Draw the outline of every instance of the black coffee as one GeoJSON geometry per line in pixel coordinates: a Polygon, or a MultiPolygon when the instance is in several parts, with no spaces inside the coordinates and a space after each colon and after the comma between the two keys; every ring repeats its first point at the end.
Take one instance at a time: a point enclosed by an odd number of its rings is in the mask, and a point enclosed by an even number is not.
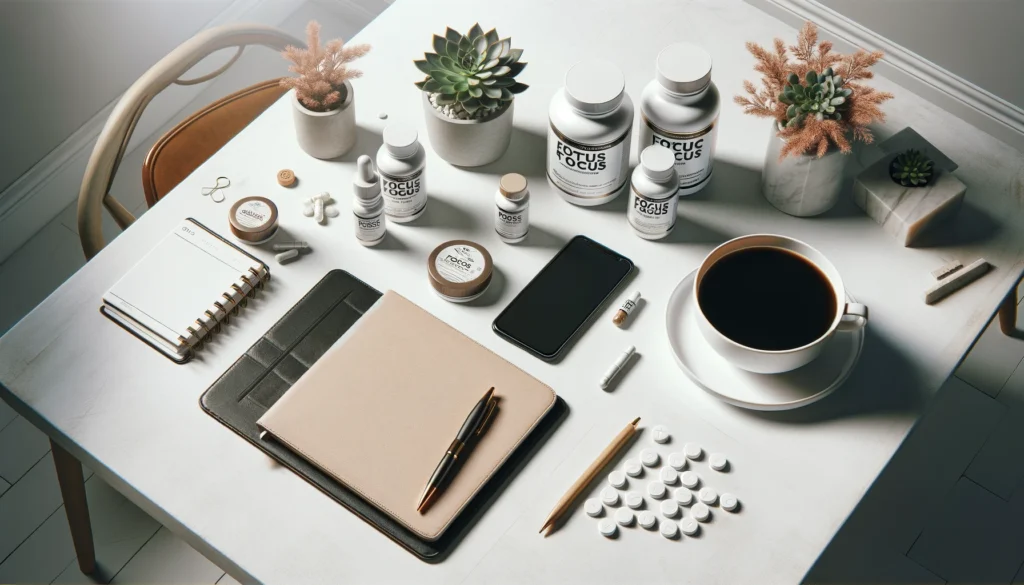
{"type": "Polygon", "coordinates": [[[837,310],[835,293],[828,279],[817,267],[801,256],[779,248],[757,247],[737,251],[724,256],[707,271],[698,289],[698,303],[710,323],[725,336],[742,345],[757,349],[775,351],[797,348],[816,340],[829,329],[837,310]]]}

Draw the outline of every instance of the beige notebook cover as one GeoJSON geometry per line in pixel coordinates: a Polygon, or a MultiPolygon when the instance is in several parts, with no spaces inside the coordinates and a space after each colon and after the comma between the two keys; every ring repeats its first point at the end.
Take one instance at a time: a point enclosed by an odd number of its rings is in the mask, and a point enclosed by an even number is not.
{"type": "Polygon", "coordinates": [[[381,509],[423,539],[436,540],[469,501],[555,403],[552,389],[394,292],[389,291],[259,419],[258,425],[284,444],[381,509]],[[442,495],[422,516],[415,508],[425,484],[474,405],[492,385],[500,403],[490,426],[442,495]]]}

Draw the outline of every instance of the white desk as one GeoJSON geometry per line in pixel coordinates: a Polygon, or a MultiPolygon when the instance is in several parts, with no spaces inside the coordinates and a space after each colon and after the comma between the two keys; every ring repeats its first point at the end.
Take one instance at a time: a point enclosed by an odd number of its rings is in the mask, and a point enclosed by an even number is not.
{"type": "Polygon", "coordinates": [[[911,124],[960,164],[958,175],[969,187],[954,247],[904,249],[845,200],[824,218],[796,219],[775,211],[760,196],[758,182],[769,122],[745,116],[729,100],[754,73],[742,42],[795,38],[796,31],[738,0],[634,2],[609,1],[568,3],[533,0],[508,5],[455,0],[445,3],[403,1],[389,9],[355,39],[375,46],[360,64],[366,75],[354,84],[361,134],[356,149],[341,162],[321,162],[302,154],[294,139],[289,103],[277,103],[74,276],[0,340],[2,397],[103,478],[235,576],[269,583],[648,582],[794,582],[800,579],[902,441],[928,400],[966,352],[1022,270],[1022,155],[881,78],[877,86],[894,92],[886,135],[911,124]],[[396,290],[554,387],[571,406],[571,414],[445,562],[425,565],[202,412],[197,398],[220,374],[330,268],[343,267],[382,290],[396,290]],[[831,258],[858,299],[870,306],[872,317],[863,357],[855,374],[834,396],[802,411],[763,416],[721,404],[692,385],[672,361],[662,324],[669,292],[714,245],[732,236],[765,231],[789,234],[815,245],[831,258]],[[665,45],[680,38],[699,42],[715,56],[714,78],[724,97],[715,178],[702,195],[681,202],[679,224],[669,242],[644,242],[627,229],[623,198],[603,208],[583,210],[562,202],[543,179],[547,104],[568,66],[582,57],[598,55],[620,63],[634,99],[652,76],[655,54],[665,45]],[[299,200],[326,188],[347,208],[354,157],[379,146],[380,111],[423,127],[413,59],[429,48],[430,35],[450,24],[465,30],[477,19],[511,37],[530,63],[522,78],[533,87],[517,98],[516,132],[506,157],[483,170],[455,170],[428,151],[427,183],[431,198],[424,218],[412,225],[389,225],[388,242],[376,250],[357,246],[346,215],[322,228],[301,215],[299,200]],[[198,192],[219,174],[231,177],[230,199],[259,193],[279,202],[282,226],[297,239],[309,240],[315,252],[288,266],[274,266],[270,291],[191,364],[178,367],[100,316],[100,295],[183,217],[192,216],[226,234],[228,203],[215,205],[198,192]],[[634,529],[615,541],[603,539],[581,511],[549,539],[536,533],[554,502],[619,428],[634,416],[670,426],[677,440],[692,440],[729,456],[734,469],[713,485],[739,495],[745,507],[735,516],[717,512],[701,538],[672,542],[634,529]],[[633,258],[640,270],[629,289],[642,289],[647,300],[627,331],[618,331],[604,314],[558,365],[543,363],[497,338],[489,329],[493,317],[570,236],[584,233],[633,258]],[[431,248],[455,236],[473,239],[489,247],[501,275],[481,302],[457,306],[439,299],[429,287],[424,263],[431,248]],[[527,174],[532,186],[532,235],[525,245],[505,246],[493,231],[490,212],[498,174],[512,170],[527,174]],[[982,280],[932,308],[921,302],[932,269],[951,259],[972,260],[982,255],[996,268],[982,280]],[[642,355],[613,392],[603,393],[595,385],[603,367],[629,343],[642,355]],[[301,182],[295,191],[276,186],[275,172],[294,168],[301,182]]]}

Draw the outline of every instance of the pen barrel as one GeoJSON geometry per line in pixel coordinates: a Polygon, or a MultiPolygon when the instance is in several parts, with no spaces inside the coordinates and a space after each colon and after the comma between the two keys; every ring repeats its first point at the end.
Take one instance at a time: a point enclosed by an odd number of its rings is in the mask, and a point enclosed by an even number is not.
{"type": "MultiPolygon", "coordinates": [[[[448,452],[435,469],[427,484],[428,487],[439,487],[445,480],[457,461],[458,453],[452,453],[451,446],[448,452]]],[[[453,441],[453,446],[457,443],[453,441]]],[[[461,442],[459,450],[461,452],[461,442]]]]}

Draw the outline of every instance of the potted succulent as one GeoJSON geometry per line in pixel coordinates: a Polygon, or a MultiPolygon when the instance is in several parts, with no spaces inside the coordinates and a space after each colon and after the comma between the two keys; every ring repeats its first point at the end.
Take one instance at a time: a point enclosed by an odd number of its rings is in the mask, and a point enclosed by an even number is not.
{"type": "Polygon", "coordinates": [[[860,82],[874,76],[869,69],[883,57],[883,53],[859,50],[851,55],[834,54],[831,42],[818,41],[816,26],[808,21],[799,34],[797,44],[787,48],[782,39],[775,39],[773,51],[751,42],[746,47],[757,60],[755,70],[763,75],[760,88],[748,80],[743,83],[747,94],[733,98],[747,114],[774,119],[762,174],[762,192],[768,201],[783,212],[800,217],[817,215],[829,210],[838,200],[843,184],[846,154],[852,152],[851,141],[872,142],[873,136],[867,125],[885,119],[880,105],[893,97],[890,93],[876,90],[860,82]]]}
{"type": "Polygon", "coordinates": [[[433,52],[425,53],[424,59],[413,62],[427,77],[415,84],[421,91],[428,136],[433,149],[443,158],[454,165],[472,167],[493,162],[504,153],[510,142],[513,124],[514,97],[529,87],[515,79],[527,64],[519,61],[522,49],[513,49],[509,38],[501,39],[495,29],[485,32],[475,23],[464,36],[449,27],[443,36],[433,35],[433,52]]]}
{"type": "Polygon", "coordinates": [[[370,45],[345,46],[341,39],[332,40],[321,46],[320,41],[320,25],[314,20],[307,25],[307,48],[288,46],[282,54],[293,63],[288,67],[297,77],[282,78],[281,84],[293,90],[289,94],[293,107],[293,117],[298,141],[303,150],[315,158],[326,159],[338,157],[352,149],[356,139],[354,92],[350,80],[361,76],[361,72],[349,67],[349,63],[365,55],[370,49],[370,45]]]}

